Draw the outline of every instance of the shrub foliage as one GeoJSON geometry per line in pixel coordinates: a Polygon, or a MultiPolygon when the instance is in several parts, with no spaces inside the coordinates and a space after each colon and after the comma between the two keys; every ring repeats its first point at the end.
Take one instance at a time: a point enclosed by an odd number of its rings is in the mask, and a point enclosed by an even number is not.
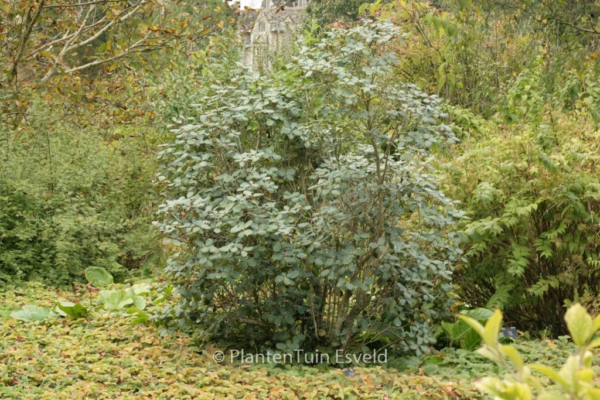
{"type": "Polygon", "coordinates": [[[165,164],[161,179],[168,184],[170,199],[160,208],[164,218],[158,225],[180,251],[170,261],[167,270],[183,297],[180,312],[202,326],[212,338],[234,341],[236,346],[256,346],[284,351],[325,347],[352,349],[377,343],[396,344],[401,351],[423,352],[434,341],[431,326],[448,310],[452,262],[460,256],[456,236],[446,232],[461,215],[438,187],[427,159],[430,152],[456,140],[450,128],[440,122],[439,98],[422,93],[416,86],[395,83],[390,77],[391,68],[397,61],[387,44],[401,35],[391,24],[364,24],[348,30],[333,30],[321,41],[302,47],[287,68],[264,75],[243,70],[206,84],[199,119],[181,121],[175,132],[177,138],[161,153],[165,164]]]}
{"type": "Polygon", "coordinates": [[[572,400],[595,399],[600,398],[600,391],[594,383],[595,373],[593,366],[594,357],[593,350],[600,346],[600,341],[596,335],[600,326],[600,317],[592,318],[581,304],[573,304],[563,316],[572,339],[577,348],[577,352],[569,356],[560,370],[556,370],[547,365],[535,364],[526,364],[515,346],[499,344],[498,333],[502,325],[502,314],[498,309],[483,327],[478,321],[465,316],[460,317],[468,324],[482,337],[484,343],[478,353],[505,368],[507,373],[504,380],[497,377],[486,377],[475,382],[475,387],[497,399],[505,399],[526,400],[535,399],[572,400]],[[551,385],[546,386],[544,382],[531,372],[536,371],[550,380],[551,385]]]}
{"type": "Polygon", "coordinates": [[[0,283],[24,279],[36,279],[57,285],[68,285],[74,280],[85,281],[84,272],[88,266],[103,267],[118,277],[123,277],[127,270],[137,268],[152,255],[160,252],[155,235],[149,227],[149,218],[153,197],[151,183],[154,161],[145,159],[140,145],[126,138],[107,143],[98,130],[84,129],[73,135],[68,124],[60,122],[48,107],[35,101],[31,103],[30,129],[1,132],[4,139],[0,145],[0,277],[0,283]]]}
{"type": "Polygon", "coordinates": [[[573,301],[587,302],[596,297],[600,278],[600,243],[599,239],[600,179],[597,170],[597,144],[599,135],[590,116],[582,114],[567,116],[558,114],[548,106],[535,110],[521,105],[525,101],[530,102],[533,96],[521,96],[513,102],[520,110],[529,110],[521,117],[525,122],[518,126],[501,127],[493,123],[488,125],[494,130],[469,140],[448,166],[449,194],[462,201],[471,221],[465,225],[467,263],[456,269],[455,278],[461,299],[474,306],[501,307],[508,322],[522,329],[540,330],[547,329],[554,335],[566,334],[566,327],[562,315],[564,304],[573,301]]]}

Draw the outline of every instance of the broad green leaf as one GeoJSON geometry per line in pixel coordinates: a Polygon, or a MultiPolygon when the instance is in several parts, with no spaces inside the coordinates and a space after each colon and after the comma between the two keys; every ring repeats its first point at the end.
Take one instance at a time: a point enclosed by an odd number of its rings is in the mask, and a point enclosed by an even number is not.
{"type": "Polygon", "coordinates": [[[460,320],[453,324],[452,335],[452,341],[456,341],[460,339],[468,333],[468,332],[473,331],[473,328],[465,322],[461,320],[460,320]]]}
{"type": "Polygon", "coordinates": [[[514,363],[518,370],[521,370],[524,365],[523,361],[520,355],[516,349],[512,346],[508,345],[504,345],[503,344],[502,349],[509,359],[514,363]]]}
{"type": "Polygon", "coordinates": [[[424,360],[422,364],[427,365],[436,365],[442,363],[444,359],[441,357],[433,356],[429,356],[424,360]]]}
{"type": "Polygon", "coordinates": [[[589,387],[588,389],[587,387],[587,392],[590,399],[591,400],[600,400],[600,389],[589,387]]]}
{"type": "Polygon", "coordinates": [[[463,315],[457,315],[458,319],[459,318],[468,324],[482,337],[483,337],[484,333],[484,328],[479,322],[474,319],[467,317],[463,315]]]}
{"type": "Polygon", "coordinates": [[[441,91],[445,84],[446,80],[446,74],[442,73],[441,72],[438,82],[438,93],[441,92],[441,91]]]}
{"type": "Polygon", "coordinates": [[[582,356],[582,365],[587,368],[589,368],[591,367],[593,363],[594,355],[591,351],[588,350],[584,352],[584,353],[582,356]]]}
{"type": "Polygon", "coordinates": [[[451,90],[452,88],[453,90],[456,84],[456,75],[453,73],[448,73],[447,75],[451,90]]]}
{"type": "Polygon", "coordinates": [[[461,314],[481,322],[486,321],[493,316],[494,312],[485,308],[474,308],[476,309],[462,311],[461,314]]]}
{"type": "Polygon", "coordinates": [[[42,321],[50,318],[54,316],[54,313],[48,308],[31,305],[26,305],[22,307],[22,309],[11,313],[10,316],[15,319],[28,322],[35,321],[42,321]]]}
{"type": "Polygon", "coordinates": [[[57,307],[60,313],[70,317],[74,319],[82,318],[88,315],[88,309],[79,303],[73,303],[65,301],[57,301],[57,307]]]}
{"type": "Polygon", "coordinates": [[[578,377],[580,382],[584,381],[582,382],[590,383],[594,377],[594,371],[590,368],[586,368],[584,369],[580,369],[578,373],[578,377]]]}
{"type": "Polygon", "coordinates": [[[526,384],[519,382],[515,382],[506,385],[505,394],[504,398],[508,399],[521,400],[530,400],[533,398],[531,388],[526,384]]]}
{"type": "Polygon", "coordinates": [[[570,387],[563,377],[557,372],[551,368],[543,365],[534,364],[529,366],[530,368],[539,372],[546,376],[556,383],[560,385],[564,388],[570,387]]]}
{"type": "Polygon", "coordinates": [[[130,295],[131,298],[133,302],[133,306],[138,309],[142,310],[146,308],[146,300],[144,297],[136,295],[130,295]]]}
{"type": "Polygon", "coordinates": [[[497,337],[501,327],[502,321],[502,314],[500,310],[496,309],[493,315],[487,322],[484,329],[484,333],[482,337],[485,342],[490,346],[494,346],[497,340],[497,337]]]}
{"type": "Polygon", "coordinates": [[[147,324],[150,320],[150,315],[141,309],[134,307],[130,307],[127,312],[134,315],[134,319],[130,323],[135,326],[136,325],[140,324],[147,325],[147,324]]]}
{"type": "Polygon", "coordinates": [[[441,322],[441,326],[444,331],[449,339],[452,340],[454,325],[456,324],[443,321],[441,322]]]}
{"type": "Polygon", "coordinates": [[[469,329],[465,335],[461,342],[461,347],[467,350],[472,350],[470,351],[477,349],[481,344],[482,339],[480,335],[473,329],[470,326],[469,329]]]}
{"type": "Polygon", "coordinates": [[[567,360],[559,372],[559,375],[563,378],[566,383],[565,389],[570,390],[574,390],[577,385],[578,387],[578,375],[580,364],[580,357],[576,355],[570,355],[567,360]]]}
{"type": "Polygon", "coordinates": [[[146,298],[142,296],[137,295],[132,288],[131,288],[127,290],[127,291],[132,301],[132,306],[143,310],[146,306],[146,298]]]}
{"type": "Polygon", "coordinates": [[[113,277],[107,270],[101,267],[88,267],[85,271],[85,275],[87,280],[95,286],[108,286],[114,282],[113,277]]]}
{"type": "Polygon", "coordinates": [[[600,328],[600,315],[599,315],[595,317],[593,323],[593,328],[595,334],[600,328]]]}
{"type": "Polygon", "coordinates": [[[576,304],[571,306],[565,315],[565,320],[572,338],[575,344],[580,347],[584,346],[592,337],[594,333],[594,322],[583,306],[576,304]]]}
{"type": "Polygon", "coordinates": [[[142,283],[134,285],[131,288],[136,295],[140,295],[149,293],[151,291],[152,287],[150,284],[146,283],[142,283]]]}
{"type": "Polygon", "coordinates": [[[121,290],[105,290],[100,292],[98,297],[99,301],[103,304],[104,308],[108,310],[116,310],[124,308],[129,305],[133,304],[133,300],[130,295],[130,294],[125,291],[121,290]]]}

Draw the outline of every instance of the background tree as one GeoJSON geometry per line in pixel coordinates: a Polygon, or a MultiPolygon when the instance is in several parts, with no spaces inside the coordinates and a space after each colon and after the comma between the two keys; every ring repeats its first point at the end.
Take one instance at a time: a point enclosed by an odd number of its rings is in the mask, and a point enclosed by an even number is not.
{"type": "Polygon", "coordinates": [[[148,218],[153,213],[158,197],[153,185],[156,146],[165,140],[166,130],[155,128],[154,121],[163,104],[165,76],[182,65],[202,65],[207,54],[219,44],[210,39],[217,32],[228,32],[237,11],[218,1],[201,1],[180,6],[172,2],[74,1],[24,1],[6,1],[0,8],[0,32],[2,72],[0,76],[0,194],[0,283],[25,279],[36,279],[62,286],[83,279],[83,270],[90,265],[103,266],[120,279],[162,267],[163,247],[148,218]]]}
{"type": "Polygon", "coordinates": [[[323,27],[335,22],[344,22],[357,21],[359,18],[359,10],[362,4],[367,3],[373,3],[376,1],[352,0],[312,0],[309,5],[307,10],[310,17],[317,21],[320,26],[323,27]]]}

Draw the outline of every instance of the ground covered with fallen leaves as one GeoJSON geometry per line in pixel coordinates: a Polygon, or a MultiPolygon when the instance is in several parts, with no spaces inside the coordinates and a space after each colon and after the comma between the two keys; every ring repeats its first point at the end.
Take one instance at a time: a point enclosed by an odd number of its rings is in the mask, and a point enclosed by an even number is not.
{"type": "MultiPolygon", "coordinates": [[[[325,366],[320,367],[268,365],[218,364],[211,359],[215,349],[209,346],[202,351],[190,345],[190,339],[184,335],[162,335],[155,326],[132,325],[132,316],[124,312],[112,312],[101,309],[97,302],[97,293],[82,290],[76,294],[34,284],[0,289],[0,399],[266,399],[472,399],[481,398],[471,385],[473,378],[499,374],[497,368],[473,352],[449,349],[425,358],[391,359],[388,365],[355,367],[350,375],[347,370],[325,366]],[[55,318],[41,322],[22,322],[9,316],[26,304],[53,308],[58,300],[77,301],[91,310],[86,319],[55,318]]],[[[521,345],[520,350],[532,360],[554,358],[557,353],[556,344],[539,342],[535,346],[521,345]]],[[[156,311],[151,300],[160,294],[156,291],[148,294],[148,312],[156,311]]],[[[567,349],[560,348],[558,360],[567,354],[567,349]]]]}

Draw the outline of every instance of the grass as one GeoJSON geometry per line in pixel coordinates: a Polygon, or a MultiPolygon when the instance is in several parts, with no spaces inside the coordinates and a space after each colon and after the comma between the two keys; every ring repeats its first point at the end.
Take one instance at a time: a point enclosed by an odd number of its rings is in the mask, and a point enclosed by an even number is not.
{"type": "MultiPolygon", "coordinates": [[[[96,291],[73,293],[29,283],[22,286],[5,288],[0,293],[0,398],[15,399],[347,399],[471,399],[482,398],[470,385],[473,378],[500,374],[499,369],[475,353],[452,349],[424,358],[391,359],[387,365],[354,368],[351,375],[347,370],[329,367],[233,364],[216,364],[211,357],[217,349],[209,345],[200,352],[185,334],[162,335],[157,327],[130,324],[133,317],[124,312],[108,312],[98,307],[96,291]],[[92,310],[88,319],[57,318],[42,322],[22,322],[10,317],[10,313],[28,304],[53,308],[58,299],[80,302],[92,310]]],[[[518,344],[519,349],[531,363],[542,359],[547,364],[560,364],[572,348],[567,342],[534,341],[518,344]]],[[[160,295],[154,288],[147,297],[150,301],[160,295]]],[[[149,300],[149,312],[158,310],[153,306],[149,300]]]]}

